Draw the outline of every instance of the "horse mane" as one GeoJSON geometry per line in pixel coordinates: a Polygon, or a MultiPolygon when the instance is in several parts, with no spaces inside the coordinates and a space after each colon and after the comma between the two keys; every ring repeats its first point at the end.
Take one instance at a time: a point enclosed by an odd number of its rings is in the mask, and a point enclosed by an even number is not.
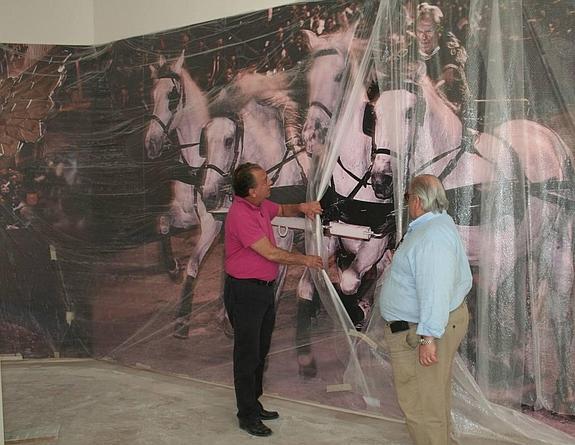
{"type": "Polygon", "coordinates": [[[179,77],[182,84],[185,89],[187,98],[185,106],[181,112],[190,112],[195,115],[200,115],[201,119],[197,122],[206,122],[209,118],[208,102],[204,93],[193,79],[186,69],[182,68],[179,74],[172,72],[179,77]]]}
{"type": "Polygon", "coordinates": [[[457,147],[460,143],[461,139],[462,126],[461,121],[438,93],[427,75],[424,75],[419,81],[426,104],[425,117],[425,121],[429,127],[430,131],[434,135],[433,140],[439,145],[440,149],[445,150],[457,147]]]}
{"type": "Polygon", "coordinates": [[[290,94],[292,83],[295,77],[295,73],[289,72],[281,72],[269,76],[249,70],[238,73],[235,79],[223,88],[209,106],[210,116],[224,116],[233,113],[240,113],[243,108],[252,100],[262,105],[276,108],[281,115],[290,111],[294,112],[298,110],[299,105],[290,94]]]}

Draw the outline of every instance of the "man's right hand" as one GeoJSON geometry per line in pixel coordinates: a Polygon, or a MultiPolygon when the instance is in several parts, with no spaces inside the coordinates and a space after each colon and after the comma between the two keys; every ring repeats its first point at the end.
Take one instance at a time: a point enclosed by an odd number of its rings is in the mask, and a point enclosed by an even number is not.
{"type": "Polygon", "coordinates": [[[310,255],[305,255],[304,258],[304,265],[312,269],[323,269],[323,261],[321,257],[320,256],[310,255]]]}

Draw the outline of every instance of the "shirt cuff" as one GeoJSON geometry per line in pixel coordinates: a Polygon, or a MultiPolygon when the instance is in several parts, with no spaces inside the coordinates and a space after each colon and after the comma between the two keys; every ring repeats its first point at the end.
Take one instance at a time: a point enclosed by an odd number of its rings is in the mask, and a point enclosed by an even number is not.
{"type": "Polygon", "coordinates": [[[421,336],[431,336],[435,338],[441,338],[443,335],[445,329],[440,329],[425,325],[426,324],[419,323],[416,330],[416,333],[421,336]]]}

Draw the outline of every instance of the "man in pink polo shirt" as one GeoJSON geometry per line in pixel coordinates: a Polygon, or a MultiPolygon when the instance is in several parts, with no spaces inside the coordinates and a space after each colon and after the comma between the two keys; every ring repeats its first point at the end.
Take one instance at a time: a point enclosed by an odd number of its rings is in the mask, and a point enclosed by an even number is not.
{"type": "Polygon", "coordinates": [[[265,361],[270,345],[275,319],[274,294],[274,283],[278,273],[279,264],[297,264],[320,270],[323,266],[321,257],[290,252],[276,247],[271,221],[276,216],[296,216],[303,213],[312,218],[322,211],[319,201],[288,205],[279,205],[269,200],[271,183],[265,171],[256,164],[246,163],[236,167],[232,183],[235,196],[227,216],[225,226],[225,264],[226,278],[224,292],[224,300],[229,319],[234,329],[234,382],[240,428],[255,436],[269,436],[273,431],[261,422],[278,418],[278,412],[266,411],[258,400],[263,393],[262,384],[265,361]]]}

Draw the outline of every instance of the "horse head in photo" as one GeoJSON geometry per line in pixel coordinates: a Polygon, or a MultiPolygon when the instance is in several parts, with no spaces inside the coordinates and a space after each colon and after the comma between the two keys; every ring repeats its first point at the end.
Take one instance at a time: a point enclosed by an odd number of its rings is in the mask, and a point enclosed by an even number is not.
{"type": "Polygon", "coordinates": [[[342,32],[318,37],[313,31],[302,30],[310,49],[309,64],[306,75],[308,86],[308,113],[303,127],[302,136],[308,153],[312,154],[325,145],[327,133],[330,126],[331,119],[339,103],[344,91],[344,82],[349,66],[349,56],[353,46],[356,26],[352,26],[342,32]]]}
{"type": "Polygon", "coordinates": [[[168,64],[164,56],[160,55],[157,65],[150,65],[150,72],[153,83],[153,87],[151,93],[153,104],[152,118],[149,125],[146,133],[144,142],[148,158],[155,159],[161,155],[165,143],[176,126],[175,118],[179,110],[185,106],[186,97],[181,78],[182,69],[184,61],[184,55],[183,51],[179,58],[173,64],[168,64]]]}

